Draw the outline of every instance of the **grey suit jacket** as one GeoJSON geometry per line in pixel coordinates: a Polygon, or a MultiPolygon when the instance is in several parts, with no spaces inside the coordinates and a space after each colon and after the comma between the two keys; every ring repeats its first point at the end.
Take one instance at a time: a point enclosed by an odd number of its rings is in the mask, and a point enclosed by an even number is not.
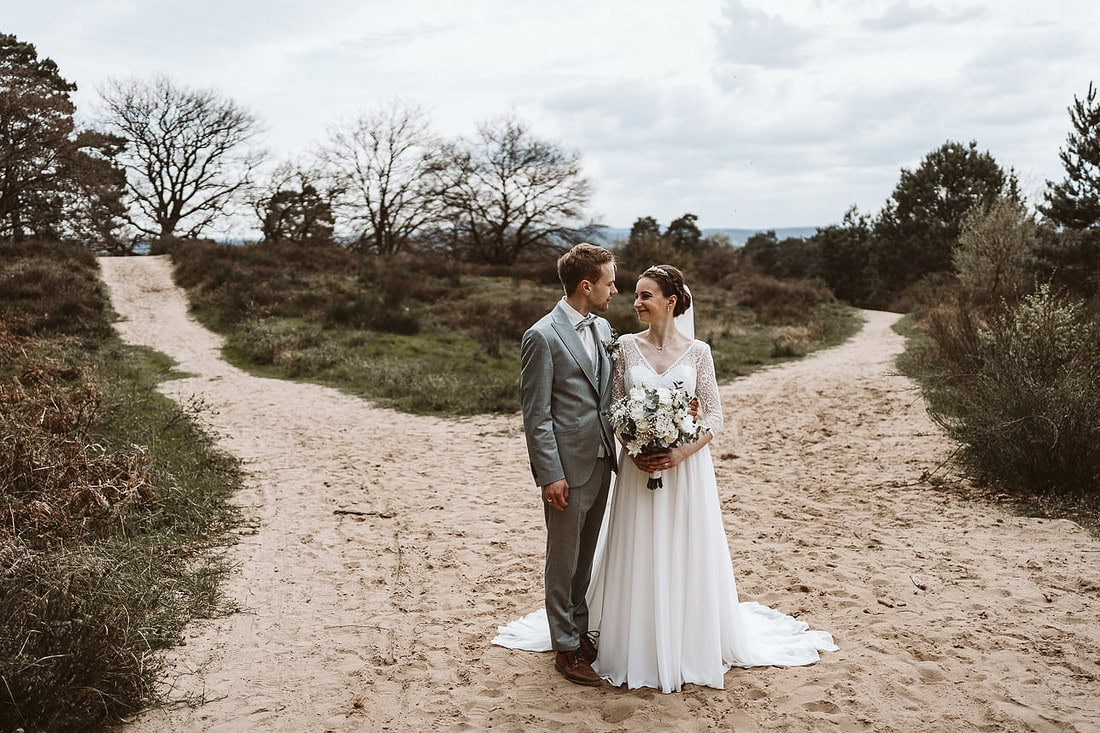
{"type": "Polygon", "coordinates": [[[524,427],[532,470],[536,484],[542,487],[565,477],[570,486],[581,486],[591,478],[599,456],[610,453],[614,461],[614,434],[603,412],[609,405],[611,389],[611,364],[603,345],[611,339],[611,327],[604,318],[596,318],[596,328],[599,371],[598,375],[574,326],[570,323],[563,304],[560,300],[554,309],[528,329],[521,342],[521,364],[520,387],[524,427]]]}

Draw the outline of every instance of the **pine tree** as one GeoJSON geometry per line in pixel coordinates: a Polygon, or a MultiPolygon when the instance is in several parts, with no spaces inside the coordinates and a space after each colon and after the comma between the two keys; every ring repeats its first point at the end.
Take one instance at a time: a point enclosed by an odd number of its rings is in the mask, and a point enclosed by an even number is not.
{"type": "Polygon", "coordinates": [[[914,170],[902,170],[899,182],[875,224],[879,273],[887,289],[895,294],[928,274],[952,270],[951,254],[966,215],[976,205],[988,206],[1000,195],[1019,200],[1018,186],[1014,172],[1003,170],[990,153],[979,151],[975,140],[966,145],[949,140],[944,145],[928,154],[914,170]]]}
{"type": "Polygon", "coordinates": [[[701,250],[702,234],[696,223],[697,215],[690,213],[686,213],[670,223],[664,235],[665,239],[679,252],[690,254],[696,254],[701,250]]]}
{"type": "Polygon", "coordinates": [[[34,45],[17,39],[14,35],[0,34],[0,238],[18,241],[31,237],[43,239],[70,239],[102,249],[111,249],[120,244],[116,232],[122,221],[121,187],[122,175],[113,160],[122,145],[119,139],[93,131],[76,131],[73,117],[75,109],[70,97],[77,87],[62,77],[56,64],[49,58],[40,59],[34,45]]]}
{"type": "Polygon", "coordinates": [[[1100,102],[1097,98],[1097,89],[1090,83],[1087,94],[1081,99],[1075,96],[1073,105],[1068,108],[1073,129],[1068,135],[1066,147],[1060,150],[1060,157],[1067,176],[1060,184],[1047,181],[1047,190],[1044,195],[1045,203],[1040,209],[1055,224],[1067,229],[1080,230],[1100,228],[1100,102]]]}

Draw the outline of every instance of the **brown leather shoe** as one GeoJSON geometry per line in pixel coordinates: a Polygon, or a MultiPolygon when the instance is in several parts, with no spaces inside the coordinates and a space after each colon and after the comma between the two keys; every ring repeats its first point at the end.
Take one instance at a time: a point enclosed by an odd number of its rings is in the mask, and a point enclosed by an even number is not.
{"type": "Polygon", "coordinates": [[[578,652],[555,652],[555,668],[568,680],[576,684],[591,686],[598,686],[602,685],[602,680],[589,663],[583,660],[578,652]]]}
{"type": "Polygon", "coordinates": [[[589,664],[593,664],[596,660],[598,655],[597,640],[599,636],[599,631],[591,631],[580,636],[580,646],[577,653],[579,657],[589,664]]]}

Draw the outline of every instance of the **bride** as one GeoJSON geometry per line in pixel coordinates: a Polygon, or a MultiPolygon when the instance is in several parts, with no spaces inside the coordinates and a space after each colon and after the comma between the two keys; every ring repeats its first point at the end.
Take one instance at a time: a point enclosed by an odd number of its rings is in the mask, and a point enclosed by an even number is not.
{"type": "MultiPolygon", "coordinates": [[[[614,685],[677,691],[688,682],[722,689],[726,670],[733,666],[796,666],[816,663],[820,652],[837,650],[830,633],[808,630],[808,624],[754,602],[739,602],[721,512],[709,443],[722,426],[723,418],[709,345],[693,338],[691,295],[678,268],[666,265],[650,267],[638,279],[633,308],[648,330],[620,337],[614,365],[611,400],[621,398],[632,386],[661,387],[679,386],[698,397],[699,441],[664,452],[622,460],[596,554],[588,594],[590,628],[599,630],[599,648],[594,670],[614,685]],[[662,471],[662,488],[647,489],[648,474],[662,471]]],[[[493,643],[506,647],[539,651],[551,649],[545,612],[540,610],[499,629],[493,643]]]]}

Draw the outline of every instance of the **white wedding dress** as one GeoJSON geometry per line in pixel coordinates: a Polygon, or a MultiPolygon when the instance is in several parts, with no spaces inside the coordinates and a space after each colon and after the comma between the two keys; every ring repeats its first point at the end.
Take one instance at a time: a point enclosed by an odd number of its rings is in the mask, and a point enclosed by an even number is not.
{"type": "MultiPolygon", "coordinates": [[[[593,668],[612,684],[676,691],[688,682],[722,689],[726,670],[733,666],[801,666],[819,661],[819,651],[837,650],[830,633],[808,630],[808,624],[757,603],[739,601],[720,508],[712,460],[708,445],[663,474],[663,488],[647,489],[647,476],[624,455],[596,551],[588,597],[591,629],[599,629],[599,654],[593,668]]],[[[657,373],[644,358],[633,335],[623,335],[614,372],[612,399],[618,399],[633,385],[673,387],[676,383],[699,397],[699,423],[717,434],[723,420],[709,345],[697,340],[664,373],[657,373]]],[[[549,630],[543,609],[500,628],[493,644],[532,651],[551,650],[549,630]]]]}

